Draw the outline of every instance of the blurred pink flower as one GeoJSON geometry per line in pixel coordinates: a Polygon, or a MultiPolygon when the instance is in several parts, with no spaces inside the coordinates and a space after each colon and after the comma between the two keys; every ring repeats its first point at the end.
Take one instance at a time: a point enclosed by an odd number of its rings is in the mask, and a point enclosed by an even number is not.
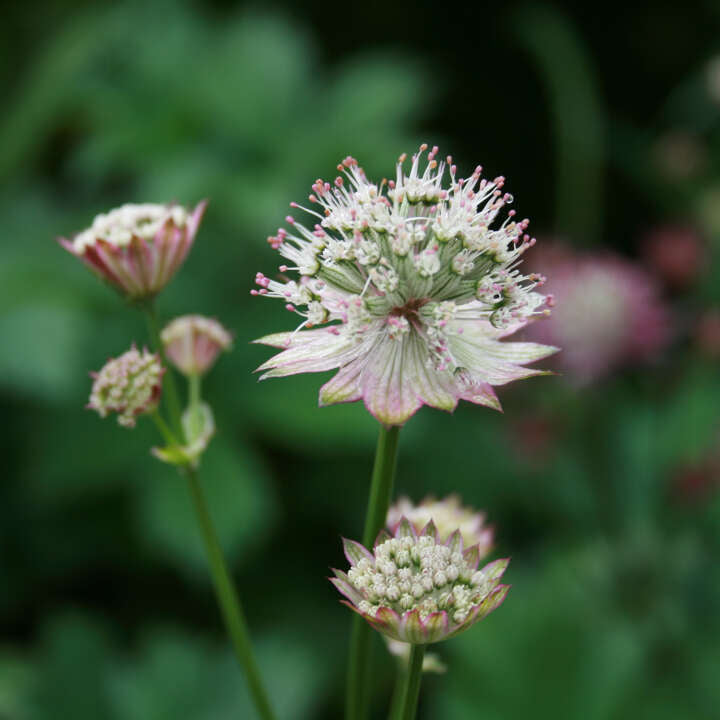
{"type": "Polygon", "coordinates": [[[710,357],[716,359],[720,359],[720,308],[712,308],[705,311],[698,320],[695,330],[695,340],[701,351],[710,357]]]}
{"type": "Polygon", "coordinates": [[[708,501],[720,488],[720,433],[716,433],[715,443],[706,451],[702,457],[695,461],[684,465],[677,470],[672,479],[672,488],[675,494],[680,500],[690,503],[708,501]]]}
{"type": "Polygon", "coordinates": [[[535,253],[528,260],[538,272],[550,272],[553,278],[545,285],[555,303],[552,315],[529,326],[525,335],[536,341],[561,346],[562,352],[557,356],[555,366],[575,382],[582,384],[590,382],[625,364],[651,361],[661,352],[669,339],[669,312],[661,299],[655,279],[645,269],[622,257],[609,253],[575,252],[565,246],[555,244],[535,253]]]}
{"type": "Polygon", "coordinates": [[[701,272],[705,258],[705,252],[703,240],[695,229],[689,226],[677,226],[669,225],[655,228],[646,235],[642,245],[643,255],[647,263],[665,282],[668,286],[674,289],[681,289],[689,286],[701,272]]]}

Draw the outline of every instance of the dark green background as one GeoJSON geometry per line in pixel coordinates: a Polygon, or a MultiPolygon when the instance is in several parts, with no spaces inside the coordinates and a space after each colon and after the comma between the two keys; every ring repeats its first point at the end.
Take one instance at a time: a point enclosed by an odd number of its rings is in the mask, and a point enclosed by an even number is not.
{"type": "MultiPolygon", "coordinates": [[[[0,719],[161,720],[251,717],[246,692],[223,635],[185,485],[171,470],[148,455],[157,440],[148,421],[129,432],[84,410],[92,369],[145,338],[143,319],[53,242],[90,224],[94,214],[127,201],[211,201],[189,261],[159,300],[163,317],[194,311],[219,317],[233,332],[237,343],[205,383],[220,428],[201,469],[211,508],[238,581],[274,700],[282,718],[339,718],[350,615],[325,577],[342,559],[339,535],[360,536],[377,426],[360,405],[317,409],[317,390],[326,375],[257,382],[251,371],[268,357],[268,349],[248,344],[255,337],[291,327],[282,304],[249,297],[255,271],[272,272],[278,260],[264,241],[283,220],[289,200],[304,198],[314,178],[331,176],[338,159],[353,153],[374,178],[392,174],[395,158],[426,140],[453,154],[465,174],[481,161],[490,175],[505,174],[519,209],[540,237],[562,236],[579,248],[609,248],[636,258],[644,231],[669,222],[690,223],[709,245],[707,269],[687,290],[665,293],[677,321],[672,344],[650,365],[626,369],[579,391],[562,378],[533,379],[501,390],[505,414],[463,405],[453,416],[424,408],[401,433],[398,490],[415,497],[459,491],[467,503],[485,509],[497,530],[499,554],[513,557],[507,578],[514,586],[504,607],[472,631],[438,648],[450,671],[425,680],[420,717],[448,720],[714,718],[720,706],[720,546],[717,448],[720,426],[720,360],[699,351],[691,330],[703,310],[719,305],[720,106],[708,96],[705,64],[719,49],[720,14],[715,3],[604,4],[584,15],[573,5],[346,4],[236,8],[231,3],[132,2],[114,5],[51,2],[15,4],[4,12],[0,74],[0,371],[2,478],[0,485],[0,719]],[[667,133],[685,133],[699,144],[703,162],[687,177],[662,174],[657,150],[667,133]]],[[[378,643],[376,702],[380,718],[391,688],[393,666],[378,643]]]]}

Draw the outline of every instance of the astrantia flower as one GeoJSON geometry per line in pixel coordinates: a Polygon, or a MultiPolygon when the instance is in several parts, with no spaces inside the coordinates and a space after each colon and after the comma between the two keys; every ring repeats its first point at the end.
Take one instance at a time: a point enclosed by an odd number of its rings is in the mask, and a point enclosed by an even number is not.
{"type": "Polygon", "coordinates": [[[529,337],[539,341],[556,343],[564,349],[557,357],[557,367],[573,380],[581,384],[589,382],[624,364],[651,360],[659,354],[669,339],[669,314],[660,297],[659,289],[653,277],[640,266],[622,258],[609,254],[576,253],[565,247],[559,245],[545,248],[530,260],[538,269],[552,271],[552,280],[547,284],[558,304],[551,317],[535,324],[526,331],[529,337]]]}
{"type": "Polygon", "coordinates": [[[90,374],[94,379],[91,395],[87,407],[96,410],[103,418],[112,412],[118,413],[118,424],[127,427],[135,427],[136,416],[156,410],[161,394],[163,368],[157,355],[144,350],[140,353],[134,345],[130,350],[117,358],[109,360],[99,372],[90,374]]]}
{"type": "Polygon", "coordinates": [[[455,530],[459,530],[465,546],[477,545],[481,560],[490,550],[493,543],[493,529],[485,525],[486,517],[485,513],[476,511],[471,508],[462,506],[460,498],[456,495],[451,495],[439,501],[429,496],[416,506],[408,497],[401,497],[389,508],[386,523],[389,530],[393,532],[404,516],[410,522],[418,533],[431,521],[435,524],[440,542],[445,542],[455,530]]]}
{"type": "Polygon", "coordinates": [[[497,560],[478,570],[479,555],[478,546],[465,549],[460,531],[455,531],[445,543],[440,542],[435,526],[430,522],[419,535],[410,522],[403,517],[393,536],[383,532],[379,537],[372,553],[354,541],[344,540],[345,555],[352,566],[347,574],[334,569],[335,577],[330,579],[347,600],[342,601],[366,619],[373,627],[392,639],[415,644],[434,643],[456,635],[483,618],[502,603],[510,586],[498,584],[508,564],[509,559],[497,560]]]}
{"type": "Polygon", "coordinates": [[[229,348],[232,342],[232,338],[229,332],[216,320],[199,315],[185,315],[172,320],[161,332],[161,337],[168,359],[185,375],[204,374],[214,363],[219,353],[229,348]]]}
{"type": "Polygon", "coordinates": [[[539,275],[523,276],[517,268],[521,254],[535,242],[525,234],[528,220],[516,221],[512,210],[500,224],[497,216],[513,198],[502,191],[504,179],[484,180],[479,167],[467,180],[459,179],[450,157],[446,164],[435,159],[437,148],[429,152],[423,170],[424,145],[406,174],[401,156],[395,182],[371,184],[355,160],[348,157],[338,168],[345,174],[332,184],[317,180],[309,199],[322,211],[303,208],[318,219],[312,230],[288,216],[289,231],[282,229],[268,241],[287,261],[279,271],[298,273],[298,279],[272,280],[258,272],[256,294],[279,298],[304,319],[296,331],[270,335],[257,341],[283,350],[259,368],[265,378],[340,368],[338,373],[320,390],[320,405],[362,400],[370,412],[386,425],[402,425],[423,403],[452,412],[460,399],[500,409],[493,386],[543,373],[522,366],[555,352],[553,348],[532,343],[501,342],[538,314],[546,313],[546,297],[534,291],[543,281],[539,275]],[[448,188],[442,187],[446,169],[449,176],[448,188]]]}
{"type": "Polygon", "coordinates": [[[91,227],[68,240],[61,237],[60,243],[70,252],[84,261],[86,265],[100,277],[131,299],[140,299],[153,296],[167,284],[183,262],[192,244],[207,202],[200,202],[192,212],[178,205],[146,204],[127,204],[96,217],[91,227]]]}

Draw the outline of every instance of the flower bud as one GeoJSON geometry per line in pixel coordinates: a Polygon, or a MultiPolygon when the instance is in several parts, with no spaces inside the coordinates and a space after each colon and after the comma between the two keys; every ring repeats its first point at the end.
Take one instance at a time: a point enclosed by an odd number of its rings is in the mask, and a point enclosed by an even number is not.
{"type": "Polygon", "coordinates": [[[87,408],[96,410],[103,419],[111,412],[118,412],[118,423],[125,427],[135,427],[136,416],[151,412],[156,409],[161,395],[162,377],[164,370],[157,355],[149,352],[145,349],[140,353],[134,345],[131,349],[117,358],[109,360],[99,372],[90,374],[94,380],[91,394],[87,408]]]}
{"type": "Polygon", "coordinates": [[[182,264],[191,247],[206,205],[203,200],[192,212],[179,205],[166,204],[126,204],[107,213],[96,216],[91,227],[69,239],[59,238],[61,245],[81,260],[100,277],[129,298],[135,300],[152,297],[168,283],[182,264]]]}
{"type": "Polygon", "coordinates": [[[230,333],[216,320],[199,315],[186,315],[173,320],[162,330],[161,337],[168,359],[185,375],[202,375],[213,365],[220,351],[226,350],[230,347],[232,340],[230,333]]]}

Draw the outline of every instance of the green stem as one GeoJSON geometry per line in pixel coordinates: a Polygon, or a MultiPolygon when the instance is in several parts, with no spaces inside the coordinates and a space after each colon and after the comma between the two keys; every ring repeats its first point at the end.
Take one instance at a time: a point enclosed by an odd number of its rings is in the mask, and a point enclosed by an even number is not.
{"type": "Polygon", "coordinates": [[[390,709],[388,716],[389,720],[394,720],[401,711],[401,704],[404,697],[405,687],[407,680],[407,666],[404,658],[399,658],[397,664],[397,669],[396,680],[391,700],[390,709]]]}
{"type": "Polygon", "coordinates": [[[201,377],[199,373],[194,373],[188,376],[189,388],[189,407],[191,427],[192,431],[191,436],[195,438],[202,428],[201,401],[201,377]]]}
{"type": "MultiPolygon", "coordinates": [[[[388,509],[392,495],[397,456],[398,440],[400,427],[396,426],[389,427],[381,426],[377,445],[363,537],[363,543],[366,547],[371,548],[380,530],[384,527],[388,509]]],[[[345,720],[365,720],[368,713],[370,691],[371,651],[372,630],[365,620],[358,616],[353,620],[348,671],[345,720]]]]}
{"type": "Polygon", "coordinates": [[[163,378],[163,398],[166,403],[168,411],[174,431],[180,439],[181,443],[185,443],[184,432],[181,419],[182,415],[181,406],[172,368],[168,362],[160,335],[160,331],[153,300],[146,302],[143,306],[153,350],[159,354],[166,371],[163,378]]]}
{"type": "Polygon", "coordinates": [[[267,696],[253,652],[245,618],[236,592],[226,566],[223,554],[212,523],[202,489],[194,470],[187,468],[187,474],[191,495],[208,557],[212,576],[218,602],[237,657],[244,670],[251,695],[260,717],[264,720],[274,720],[274,715],[267,696]]]}
{"type": "Polygon", "coordinates": [[[151,413],[151,417],[166,442],[169,446],[176,444],[176,439],[165,421],[162,417],[157,409],[151,413]]]}
{"type": "MultiPolygon", "coordinates": [[[[218,603],[237,657],[244,671],[251,695],[261,720],[275,720],[252,649],[247,625],[237,593],[228,571],[222,550],[211,519],[203,491],[194,468],[187,466],[183,469],[187,476],[197,520],[200,527],[218,603]]],[[[144,308],[153,345],[167,368],[164,394],[166,398],[172,424],[178,429],[180,441],[185,442],[179,399],[171,370],[167,362],[153,305],[149,303],[144,308]]],[[[190,404],[199,411],[200,395],[200,382],[198,377],[190,382],[190,404]]],[[[169,444],[175,444],[175,438],[157,411],[152,416],[161,432],[169,444]]]]}
{"type": "Polygon", "coordinates": [[[423,661],[425,650],[425,645],[418,645],[412,644],[411,649],[408,668],[406,673],[401,703],[394,714],[391,716],[391,720],[414,720],[417,709],[422,673],[423,661]]]}

